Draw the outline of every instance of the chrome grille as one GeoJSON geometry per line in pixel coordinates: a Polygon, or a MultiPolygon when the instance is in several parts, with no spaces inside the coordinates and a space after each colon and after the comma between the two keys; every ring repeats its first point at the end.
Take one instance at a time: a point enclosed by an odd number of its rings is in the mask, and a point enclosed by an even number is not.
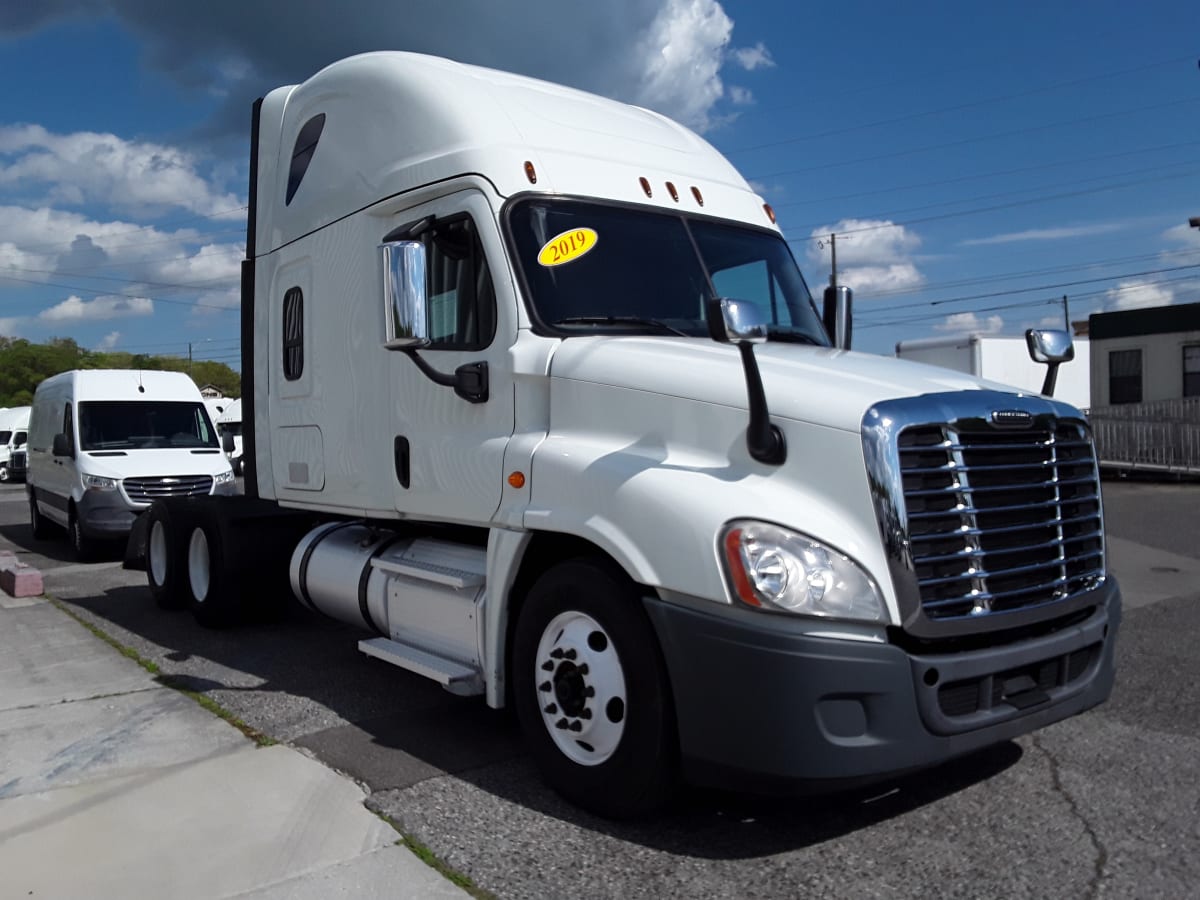
{"type": "Polygon", "coordinates": [[[11,453],[10,460],[10,467],[13,473],[26,471],[27,463],[27,455],[25,450],[16,450],[11,453]]]}
{"type": "Polygon", "coordinates": [[[957,423],[913,425],[900,431],[897,446],[911,562],[923,615],[930,620],[951,620],[1026,609],[1074,596],[1095,586],[1104,572],[1103,529],[1098,475],[1092,442],[1083,423],[1042,415],[1024,429],[995,428],[979,417],[957,423]]]}
{"type": "Polygon", "coordinates": [[[156,499],[171,497],[205,495],[211,493],[213,480],[211,475],[186,475],[178,476],[124,478],[122,484],[130,501],[137,503],[149,503],[156,499]]]}

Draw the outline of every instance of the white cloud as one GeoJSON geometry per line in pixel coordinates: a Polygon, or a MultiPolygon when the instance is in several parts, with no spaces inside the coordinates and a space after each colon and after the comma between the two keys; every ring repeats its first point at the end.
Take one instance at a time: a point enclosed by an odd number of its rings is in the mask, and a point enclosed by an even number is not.
{"type": "Polygon", "coordinates": [[[906,227],[884,220],[845,219],[837,223],[812,230],[807,252],[811,271],[829,272],[831,266],[832,234],[837,234],[836,245],[838,268],[838,281],[867,296],[873,293],[911,288],[923,284],[924,278],[912,258],[921,243],[920,237],[906,227]]]}
{"type": "Polygon", "coordinates": [[[100,342],[97,349],[102,350],[110,350],[114,348],[122,335],[119,331],[114,330],[105,336],[100,342]]]}
{"type": "Polygon", "coordinates": [[[181,208],[204,216],[242,206],[237,196],[216,190],[200,173],[198,159],[188,152],[163,144],[125,140],[115,135],[92,132],[55,134],[38,125],[0,126],[0,187],[27,194],[40,188],[45,194],[38,200],[56,205],[79,206],[93,202],[143,215],[181,208]]]}
{"type": "Polygon", "coordinates": [[[736,105],[750,105],[754,103],[754,98],[752,92],[740,86],[730,86],[728,89],[728,95],[731,101],[736,105]]]}
{"type": "Polygon", "coordinates": [[[1193,227],[1186,223],[1183,223],[1165,230],[1162,235],[1167,240],[1187,246],[1200,248],[1200,228],[1193,227]]]}
{"type": "Polygon", "coordinates": [[[20,324],[25,320],[21,317],[8,317],[6,318],[0,318],[0,336],[9,337],[13,337],[18,336],[20,324]]]}
{"type": "Polygon", "coordinates": [[[731,36],[733,24],[716,0],[667,0],[639,44],[638,58],[643,69],[641,83],[634,100],[641,105],[664,111],[703,131],[711,125],[709,111],[724,92],[719,73],[723,60],[723,52],[731,36]]]}
{"type": "Polygon", "coordinates": [[[1134,279],[1118,283],[1117,287],[1108,290],[1105,295],[1105,309],[1109,311],[1116,310],[1169,305],[1175,302],[1175,295],[1173,286],[1169,284],[1156,284],[1142,280],[1134,279]]]}
{"type": "MultiPolygon", "coordinates": [[[[344,0],[337,4],[272,0],[211,0],[203,5],[148,3],[143,0],[109,0],[89,6],[77,0],[76,14],[88,15],[101,8],[138,33],[149,65],[180,85],[225,98],[226,106],[212,132],[244,134],[247,100],[271,86],[298,82],[336,59],[364,51],[387,49],[428,53],[543,78],[650,107],[703,131],[721,119],[712,109],[725,95],[718,72],[727,64],[751,71],[773,65],[769,51],[762,43],[730,51],[733,23],[718,0],[610,0],[602,4],[574,4],[565,16],[561,0],[525,0],[517,16],[507,4],[483,2],[470,4],[470,27],[464,27],[462,3],[420,3],[411,15],[397,16],[395,4],[377,0],[344,0]]],[[[39,10],[26,16],[24,31],[52,17],[39,10]]],[[[0,18],[0,32],[21,30],[0,18]]]]}
{"type": "Polygon", "coordinates": [[[760,68],[769,68],[774,67],[775,63],[769,51],[761,41],[753,47],[738,48],[731,51],[729,55],[739,66],[748,71],[753,71],[760,68]]]}
{"type": "Polygon", "coordinates": [[[1004,323],[1003,318],[998,315],[992,315],[983,320],[974,312],[949,314],[943,322],[933,325],[936,331],[952,333],[989,334],[997,334],[1003,329],[1004,323]]]}
{"type": "Polygon", "coordinates": [[[983,238],[964,240],[960,242],[960,246],[982,246],[1031,241],[1063,240],[1109,233],[1119,231],[1127,226],[1117,223],[1098,224],[1044,229],[1033,229],[1020,232],[1006,233],[983,238]]]}
{"type": "Polygon", "coordinates": [[[153,315],[154,307],[150,299],[138,297],[110,296],[102,296],[90,301],[85,301],[79,297],[72,295],[65,300],[39,313],[38,318],[46,321],[61,322],[98,321],[135,316],[153,315]]]}

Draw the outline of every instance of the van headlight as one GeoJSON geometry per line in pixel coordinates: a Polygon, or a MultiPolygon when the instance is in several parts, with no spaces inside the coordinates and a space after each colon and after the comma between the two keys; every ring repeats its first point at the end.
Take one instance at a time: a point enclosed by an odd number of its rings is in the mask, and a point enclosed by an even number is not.
{"type": "Polygon", "coordinates": [[[83,474],[82,479],[85,490],[108,491],[112,491],[117,488],[117,479],[88,474],[83,474]]]}
{"type": "Polygon", "coordinates": [[[877,622],[886,621],[886,610],[881,594],[870,576],[850,557],[812,538],[769,523],[742,520],[729,523],[721,535],[721,557],[726,578],[733,595],[750,607],[804,615],[877,622]]]}
{"type": "Polygon", "coordinates": [[[214,481],[218,485],[233,483],[235,478],[234,473],[230,470],[229,470],[216,474],[214,481]]]}

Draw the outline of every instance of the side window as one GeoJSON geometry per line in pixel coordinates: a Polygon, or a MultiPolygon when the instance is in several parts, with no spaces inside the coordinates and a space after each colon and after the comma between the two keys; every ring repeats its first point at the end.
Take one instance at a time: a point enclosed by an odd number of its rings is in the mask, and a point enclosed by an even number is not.
{"type": "Polygon", "coordinates": [[[1183,356],[1183,397],[1190,397],[1200,396],[1200,345],[1186,345],[1182,348],[1183,356]]]}
{"type": "Polygon", "coordinates": [[[303,373],[304,361],[303,347],[304,343],[303,324],[303,293],[299,287],[292,287],[285,294],[282,310],[283,318],[282,336],[283,346],[282,354],[284,375],[287,380],[292,381],[298,380],[303,373]]]}
{"type": "Polygon", "coordinates": [[[322,113],[308,120],[298,134],[292,153],[285,199],[285,206],[290,204],[298,189],[311,162],[325,123],[326,114],[322,113]]]}
{"type": "Polygon", "coordinates": [[[481,243],[472,220],[465,217],[437,223],[422,236],[427,255],[426,267],[431,349],[478,350],[488,346],[494,338],[496,311],[495,291],[481,243]]]}
{"type": "Polygon", "coordinates": [[[1108,358],[1109,378],[1109,403],[1114,404],[1137,403],[1142,402],[1142,351],[1138,349],[1111,351],[1108,358]]]}

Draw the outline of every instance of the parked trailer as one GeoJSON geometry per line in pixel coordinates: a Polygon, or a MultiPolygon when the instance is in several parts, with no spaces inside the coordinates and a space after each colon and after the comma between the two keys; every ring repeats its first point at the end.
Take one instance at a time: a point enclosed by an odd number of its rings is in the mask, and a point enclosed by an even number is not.
{"type": "MultiPolygon", "coordinates": [[[[963,334],[901,341],[896,344],[895,355],[899,358],[948,368],[1002,385],[1036,393],[1041,393],[1045,372],[1045,368],[1030,359],[1024,337],[977,334],[963,334]]],[[[1054,393],[1056,397],[1084,410],[1090,408],[1090,346],[1087,339],[1074,342],[1074,358],[1060,368],[1054,393]]]]}
{"type": "Polygon", "coordinates": [[[962,374],[849,351],[850,295],[832,293],[819,313],[769,208],[727,161],[696,135],[657,114],[544,82],[410,53],[370,53],[332,64],[302,84],[273,90],[254,105],[242,318],[245,497],[157,502],[140,521],[129,551],[161,604],[187,603],[204,624],[228,623],[282,580],[305,606],[366,629],[360,650],[496,707],[513,704],[542,773],[564,796],[605,816],[642,815],[662,805],[678,779],[787,792],[884,778],[1005,740],[1097,705],[1110,693],[1121,594],[1106,568],[1098,475],[1088,425],[1077,409],[1051,398],[991,389],[962,374]]]}

